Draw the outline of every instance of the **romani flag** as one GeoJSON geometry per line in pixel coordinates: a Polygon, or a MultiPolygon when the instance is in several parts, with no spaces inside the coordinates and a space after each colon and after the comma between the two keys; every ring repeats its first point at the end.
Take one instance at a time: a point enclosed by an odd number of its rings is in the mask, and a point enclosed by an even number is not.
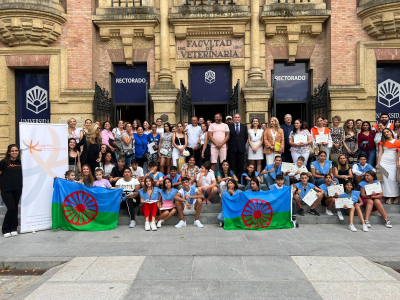
{"type": "Polygon", "coordinates": [[[231,196],[222,195],[222,200],[224,219],[224,229],[229,230],[268,230],[286,228],[293,228],[292,215],[291,209],[292,205],[292,191],[291,187],[285,187],[282,189],[271,191],[264,191],[256,192],[248,191],[231,196]]]}
{"type": "Polygon", "coordinates": [[[88,187],[82,184],[75,182],[71,182],[57,177],[54,182],[54,189],[52,201],[52,228],[55,229],[61,228],[67,230],[97,231],[115,229],[117,225],[119,213],[120,203],[122,195],[122,189],[108,189],[101,187],[88,187]]]}

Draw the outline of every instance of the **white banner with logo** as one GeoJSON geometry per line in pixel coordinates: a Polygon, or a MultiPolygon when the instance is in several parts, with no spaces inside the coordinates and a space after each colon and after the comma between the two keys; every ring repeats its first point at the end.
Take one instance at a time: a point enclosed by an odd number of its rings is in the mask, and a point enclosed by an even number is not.
{"type": "Polygon", "coordinates": [[[64,178],[64,174],[68,169],[68,126],[63,124],[45,124],[19,123],[21,156],[23,179],[23,188],[21,200],[21,233],[47,229],[51,229],[52,225],[51,213],[54,176],[64,178]]]}

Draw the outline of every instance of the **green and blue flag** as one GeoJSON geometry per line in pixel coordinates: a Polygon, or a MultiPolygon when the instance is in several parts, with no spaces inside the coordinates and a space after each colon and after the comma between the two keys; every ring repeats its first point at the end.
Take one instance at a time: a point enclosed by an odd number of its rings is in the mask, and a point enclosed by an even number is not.
{"type": "Polygon", "coordinates": [[[222,200],[224,219],[224,229],[229,230],[267,230],[287,228],[293,228],[294,226],[292,219],[292,191],[291,187],[283,187],[285,188],[272,191],[262,191],[258,192],[248,191],[231,196],[227,196],[223,193],[222,200]]]}
{"type": "Polygon", "coordinates": [[[117,227],[120,205],[122,194],[122,189],[108,189],[101,187],[88,187],[82,184],[65,180],[57,177],[54,182],[54,189],[52,201],[52,228],[55,229],[61,228],[67,230],[96,231],[115,229],[117,227]]]}

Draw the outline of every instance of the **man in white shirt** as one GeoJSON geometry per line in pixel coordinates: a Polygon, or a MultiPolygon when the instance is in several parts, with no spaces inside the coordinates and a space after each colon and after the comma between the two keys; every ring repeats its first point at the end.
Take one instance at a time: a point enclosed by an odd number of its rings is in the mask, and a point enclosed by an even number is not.
{"type": "Polygon", "coordinates": [[[213,172],[210,172],[211,164],[210,162],[206,162],[202,165],[201,170],[201,174],[200,172],[197,176],[197,185],[199,190],[204,196],[205,197],[204,204],[212,204],[210,200],[213,196],[217,194],[218,190],[215,176],[213,172]]]}
{"type": "Polygon", "coordinates": [[[132,178],[136,179],[140,182],[141,186],[143,186],[143,182],[144,176],[143,168],[141,168],[135,158],[131,162],[131,167],[130,167],[132,174],[132,178]]]}
{"type": "MultiPolygon", "coordinates": [[[[200,155],[200,147],[199,140],[202,133],[201,127],[199,126],[198,125],[198,118],[196,117],[192,117],[191,120],[191,124],[186,127],[186,133],[188,137],[188,142],[187,149],[190,153],[190,154],[194,156],[196,165],[199,165],[200,155]]],[[[190,157],[186,157],[186,161],[188,164],[189,158],[190,157]]]]}
{"type": "Polygon", "coordinates": [[[199,218],[202,207],[202,203],[201,199],[204,199],[204,195],[195,187],[190,187],[190,180],[187,176],[182,179],[182,187],[179,191],[174,197],[175,203],[176,208],[181,219],[179,223],[174,227],[179,228],[186,226],[186,221],[184,215],[195,214],[195,218],[194,225],[199,228],[204,228],[199,219],[199,218]]]}
{"type": "Polygon", "coordinates": [[[157,127],[156,132],[160,134],[164,133],[164,128],[162,126],[162,119],[160,118],[159,117],[156,121],[157,127]]]}

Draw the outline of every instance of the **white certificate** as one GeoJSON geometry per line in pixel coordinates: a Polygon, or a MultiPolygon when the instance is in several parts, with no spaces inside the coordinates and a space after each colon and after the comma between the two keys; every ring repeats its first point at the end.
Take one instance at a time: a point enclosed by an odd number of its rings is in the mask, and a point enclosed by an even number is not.
{"type": "Polygon", "coordinates": [[[153,142],[148,144],[148,148],[149,154],[153,154],[157,152],[157,150],[154,150],[153,146],[155,146],[155,143],[153,142]]]}
{"type": "Polygon", "coordinates": [[[340,185],[329,186],[328,189],[328,196],[332,197],[335,196],[336,192],[339,196],[340,195],[344,194],[344,191],[343,184],[338,184],[340,185]]]}
{"type": "Polygon", "coordinates": [[[382,191],[380,183],[372,183],[374,184],[369,184],[364,187],[365,190],[367,195],[372,195],[372,192],[375,192],[377,194],[381,193],[382,191]]]}
{"type": "Polygon", "coordinates": [[[304,173],[308,173],[308,171],[307,167],[303,166],[297,171],[300,171],[300,173],[296,175],[295,174],[295,179],[298,180],[300,180],[300,177],[301,173],[306,172],[304,173]]]}
{"type": "Polygon", "coordinates": [[[324,143],[328,143],[328,134],[320,134],[315,136],[316,142],[318,144],[324,143]]]}
{"type": "Polygon", "coordinates": [[[296,134],[295,136],[294,134],[294,143],[307,143],[307,136],[303,135],[296,134]]]}
{"type": "Polygon", "coordinates": [[[288,173],[295,172],[296,168],[296,164],[294,163],[292,163],[282,162],[282,164],[281,169],[282,173],[290,172],[288,173]]]}
{"type": "Polygon", "coordinates": [[[315,190],[311,189],[304,197],[302,200],[308,205],[311,207],[317,199],[318,198],[317,193],[315,190]]]}
{"type": "Polygon", "coordinates": [[[335,206],[337,209],[342,208],[345,206],[348,208],[352,208],[354,204],[351,198],[339,198],[335,199],[335,206]]]}

